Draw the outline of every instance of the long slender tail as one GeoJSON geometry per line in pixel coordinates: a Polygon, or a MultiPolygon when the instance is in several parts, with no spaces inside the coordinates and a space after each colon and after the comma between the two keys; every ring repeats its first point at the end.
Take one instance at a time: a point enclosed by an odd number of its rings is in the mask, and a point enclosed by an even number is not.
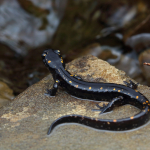
{"type": "Polygon", "coordinates": [[[123,131],[133,129],[141,126],[148,122],[150,118],[150,115],[149,106],[146,106],[140,113],[132,117],[116,120],[109,120],[97,119],[84,116],[76,115],[69,115],[63,116],[54,121],[51,125],[49,129],[47,134],[49,135],[55,127],[61,124],[66,123],[76,123],[91,127],[95,128],[96,129],[108,130],[115,131],[123,131]]]}

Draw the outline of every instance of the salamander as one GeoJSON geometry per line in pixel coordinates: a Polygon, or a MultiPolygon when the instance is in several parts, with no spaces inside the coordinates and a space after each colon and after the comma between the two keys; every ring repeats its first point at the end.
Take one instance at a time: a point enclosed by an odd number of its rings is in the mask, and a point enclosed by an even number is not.
{"type": "Polygon", "coordinates": [[[134,106],[140,109],[141,111],[137,114],[133,116],[121,119],[116,119],[112,120],[108,119],[102,119],[92,118],[87,116],[77,115],[76,114],[63,116],[54,121],[51,125],[49,129],[47,134],[50,134],[54,128],[58,125],[65,123],[76,123],[95,128],[96,129],[115,131],[121,131],[133,129],[141,126],[148,122],[150,118],[150,103],[148,99],[143,95],[139,92],[137,90],[137,86],[139,86],[131,81],[129,82],[131,83],[125,82],[125,85],[110,83],[105,83],[101,82],[97,83],[91,82],[87,82],[83,80],[79,77],[71,74],[65,69],[65,64],[59,50],[55,50],[50,49],[43,51],[42,58],[46,68],[47,66],[52,74],[54,81],[53,88],[48,90],[48,94],[51,96],[55,96],[57,91],[58,87],[59,86],[63,87],[67,92],[68,93],[76,97],[84,99],[88,99],[96,101],[104,101],[110,102],[102,107],[98,105],[100,112],[100,114],[111,111],[114,107],[129,104],[134,106]]]}

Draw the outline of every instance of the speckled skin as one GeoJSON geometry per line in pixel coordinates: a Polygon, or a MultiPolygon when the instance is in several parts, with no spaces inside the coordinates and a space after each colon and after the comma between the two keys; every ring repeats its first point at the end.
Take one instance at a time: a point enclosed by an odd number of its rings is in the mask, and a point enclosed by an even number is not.
{"type": "Polygon", "coordinates": [[[65,88],[68,93],[76,97],[84,99],[87,99],[99,101],[108,101],[109,103],[108,105],[100,108],[101,114],[105,112],[107,112],[113,109],[114,107],[123,105],[128,104],[134,105],[134,106],[139,108],[141,111],[140,113],[130,117],[122,119],[114,120],[107,120],[92,118],[84,116],[76,115],[68,115],[57,119],[51,126],[48,132],[49,135],[55,126],[64,123],[77,123],[92,127],[98,129],[117,131],[120,131],[133,129],[138,127],[144,124],[149,121],[150,117],[150,104],[147,98],[139,92],[136,90],[132,88],[136,88],[135,87],[134,83],[127,83],[127,86],[122,85],[118,84],[108,83],[99,83],[87,82],[83,81],[80,77],[71,75],[68,71],[65,70],[65,65],[61,56],[59,50],[54,50],[50,49],[45,51],[44,51],[42,55],[43,61],[45,64],[49,69],[52,74],[55,81],[53,88],[48,91],[48,92],[50,96],[54,96],[56,93],[59,85],[64,88],[65,88]]]}

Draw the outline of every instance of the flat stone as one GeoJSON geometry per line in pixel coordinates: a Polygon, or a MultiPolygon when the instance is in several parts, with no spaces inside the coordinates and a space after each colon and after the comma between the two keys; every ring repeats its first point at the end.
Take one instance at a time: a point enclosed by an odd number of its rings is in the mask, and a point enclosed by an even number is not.
{"type": "MultiPolygon", "coordinates": [[[[5,106],[0,109],[0,145],[1,149],[13,149],[17,150],[24,149],[33,149],[38,150],[42,149],[55,150],[70,149],[74,150],[78,149],[98,150],[109,149],[113,150],[120,149],[149,149],[150,129],[150,123],[136,130],[128,132],[108,132],[101,130],[96,130],[79,125],[75,124],[67,124],[60,126],[53,130],[52,135],[51,133],[48,137],[47,132],[49,127],[53,121],[62,116],[72,114],[76,114],[88,116],[93,117],[108,119],[115,119],[128,117],[135,114],[139,112],[139,110],[129,105],[123,106],[115,109],[112,113],[108,113],[100,116],[97,112],[91,111],[91,109],[96,108],[95,102],[85,100],[77,99],[68,94],[60,87],[55,97],[49,97],[45,95],[47,89],[52,87],[54,82],[51,74],[39,82],[31,86],[18,96],[16,97],[14,101],[5,106]]],[[[67,70],[71,73],[82,77],[83,80],[94,82],[110,82],[119,84],[123,84],[123,81],[130,79],[124,72],[117,69],[106,62],[96,58],[96,57],[89,55],[75,60],[66,65],[67,70]]],[[[150,88],[146,86],[138,85],[138,90],[143,94],[150,100],[150,88]]]]}

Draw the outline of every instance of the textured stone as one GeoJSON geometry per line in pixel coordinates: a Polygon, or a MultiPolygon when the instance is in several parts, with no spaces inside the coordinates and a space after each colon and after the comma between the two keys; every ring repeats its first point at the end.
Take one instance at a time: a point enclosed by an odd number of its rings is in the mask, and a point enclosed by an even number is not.
{"type": "MultiPolygon", "coordinates": [[[[28,149],[33,149],[38,150],[42,149],[46,150],[63,149],[82,150],[86,149],[90,150],[109,149],[113,150],[120,149],[124,150],[129,149],[148,149],[150,145],[149,143],[150,135],[150,125],[148,124],[144,126],[137,130],[129,132],[110,132],[94,130],[94,129],[75,124],[72,124],[60,126],[54,130],[50,136],[47,136],[47,132],[49,127],[53,121],[61,116],[69,114],[79,114],[93,117],[104,118],[109,118],[114,119],[123,118],[135,114],[140,111],[134,107],[128,105],[117,108],[112,113],[108,113],[104,115],[99,116],[97,111],[96,113],[90,110],[96,107],[95,102],[73,98],[62,89],[60,87],[55,97],[49,97],[44,94],[47,88],[51,88],[54,82],[51,75],[47,75],[44,79],[30,87],[18,96],[15,99],[15,100],[8,105],[0,109],[0,135],[1,139],[0,144],[1,149],[9,149],[13,150],[28,149]]],[[[110,66],[107,62],[100,60],[93,56],[87,56],[77,59],[70,63],[66,67],[72,74],[76,74],[80,76],[85,80],[94,82],[103,81],[108,82],[112,82],[122,84],[124,80],[129,79],[122,70],[120,71],[114,67],[110,66]]],[[[150,88],[146,86],[139,85],[138,90],[150,99],[150,88]]]]}
{"type": "Polygon", "coordinates": [[[1,81],[0,82],[0,107],[4,106],[5,105],[14,98],[13,91],[6,85],[7,84],[1,81]]]}

